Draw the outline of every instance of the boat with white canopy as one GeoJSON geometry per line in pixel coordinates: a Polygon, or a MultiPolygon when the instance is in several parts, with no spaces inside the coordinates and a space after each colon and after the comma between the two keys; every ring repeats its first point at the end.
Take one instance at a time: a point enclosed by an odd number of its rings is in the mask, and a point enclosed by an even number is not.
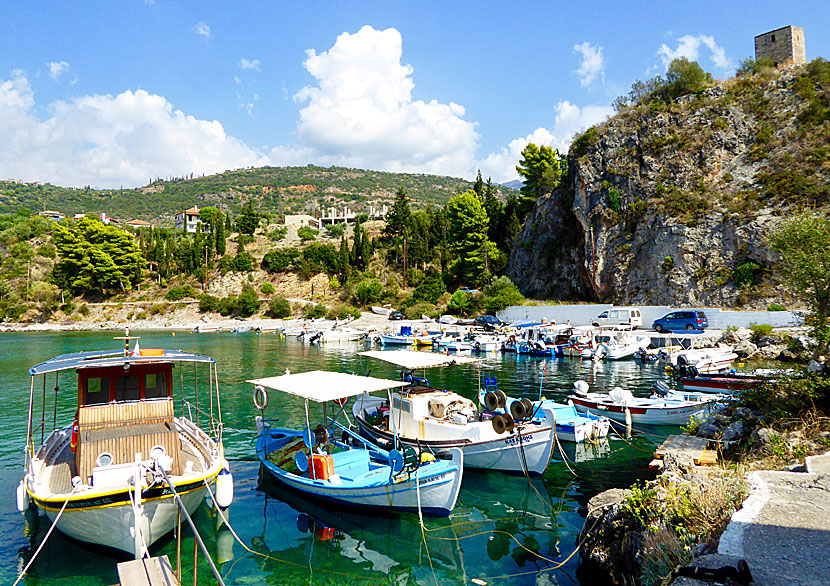
{"type": "Polygon", "coordinates": [[[461,450],[450,451],[445,459],[407,447],[385,450],[364,439],[336,421],[349,398],[373,392],[400,388],[407,383],[327,371],[307,372],[250,380],[255,385],[254,400],[261,413],[256,418],[257,435],[256,452],[261,463],[274,479],[307,497],[325,500],[340,506],[419,512],[439,516],[449,515],[455,505],[461,484],[463,471],[463,454],[461,450]],[[268,402],[266,388],[304,400],[306,424],[304,429],[272,427],[272,421],[263,417],[268,402]],[[308,402],[324,404],[324,423],[313,427],[308,402]],[[329,417],[325,415],[329,403],[340,410],[329,417]]]}
{"type": "Polygon", "coordinates": [[[165,349],[129,349],[130,336],[125,336],[125,350],[81,352],[62,355],[30,368],[31,382],[25,456],[25,475],[18,489],[18,509],[25,511],[32,501],[64,534],[81,541],[120,550],[142,557],[153,543],[173,529],[179,512],[174,491],[190,514],[201,504],[209,484],[217,480],[217,503],[227,507],[232,499],[232,482],[223,453],[219,392],[215,361],[212,357],[165,349]],[[59,403],[66,390],[78,404],[74,420],[59,422],[59,403]],[[199,392],[200,370],[202,384],[207,383],[210,404],[199,392]],[[68,385],[62,373],[72,373],[76,383],[68,385]],[[181,381],[180,393],[174,393],[174,381],[181,381]]]}
{"type": "Polygon", "coordinates": [[[455,392],[430,387],[427,378],[414,376],[414,371],[457,364],[480,363],[479,359],[464,356],[399,350],[401,351],[367,351],[359,354],[390,363],[403,369],[402,380],[413,383],[389,393],[387,398],[365,395],[357,398],[352,407],[352,412],[363,434],[381,445],[391,445],[396,439],[405,444],[428,449],[436,454],[454,447],[463,449],[465,466],[532,475],[541,475],[548,465],[555,440],[554,415],[549,409],[541,409],[536,418],[516,422],[509,414],[495,414],[486,412],[469,399],[455,392]]]}

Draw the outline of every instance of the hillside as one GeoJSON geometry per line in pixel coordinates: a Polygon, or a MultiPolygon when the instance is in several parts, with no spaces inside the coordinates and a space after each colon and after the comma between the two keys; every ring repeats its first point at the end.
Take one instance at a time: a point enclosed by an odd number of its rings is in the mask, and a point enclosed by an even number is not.
{"type": "MultiPolygon", "coordinates": [[[[214,205],[225,211],[236,212],[252,197],[260,212],[273,214],[314,212],[323,207],[347,205],[359,211],[368,211],[369,206],[391,205],[396,190],[403,187],[415,208],[433,204],[443,205],[455,194],[470,189],[474,183],[457,178],[422,174],[393,173],[334,167],[319,167],[310,165],[303,167],[269,167],[229,171],[211,176],[152,181],[148,186],[135,189],[109,190],[63,188],[46,184],[32,184],[0,180],[0,213],[14,213],[20,208],[38,211],[46,209],[59,211],[67,215],[84,212],[105,212],[111,217],[127,220],[137,218],[163,226],[172,226],[174,214],[193,205],[214,205]]],[[[505,194],[509,189],[501,187],[505,194]]]]}
{"type": "Polygon", "coordinates": [[[508,274],[527,296],[555,299],[594,300],[624,304],[647,304],[760,306],[791,300],[775,272],[776,257],[765,245],[765,234],[784,216],[802,208],[827,208],[830,196],[830,64],[820,58],[810,64],[781,71],[762,68],[672,99],[641,99],[575,140],[568,155],[568,174],[553,193],[540,199],[513,244],[508,274]]]}

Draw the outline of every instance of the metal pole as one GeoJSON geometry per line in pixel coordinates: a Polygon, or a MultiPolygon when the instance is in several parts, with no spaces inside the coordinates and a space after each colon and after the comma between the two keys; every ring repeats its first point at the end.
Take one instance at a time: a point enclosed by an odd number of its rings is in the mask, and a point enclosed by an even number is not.
{"type": "Polygon", "coordinates": [[[181,548],[182,544],[181,523],[181,506],[177,504],[177,528],[176,533],[177,537],[176,558],[176,577],[180,584],[181,582],[181,548]]]}

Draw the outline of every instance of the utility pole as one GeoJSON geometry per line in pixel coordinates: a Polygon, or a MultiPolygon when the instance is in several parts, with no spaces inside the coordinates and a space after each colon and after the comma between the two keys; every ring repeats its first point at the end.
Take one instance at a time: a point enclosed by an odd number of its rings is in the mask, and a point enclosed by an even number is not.
{"type": "Polygon", "coordinates": [[[404,237],[403,246],[403,285],[405,289],[407,285],[406,277],[407,255],[407,241],[404,237]]]}
{"type": "Polygon", "coordinates": [[[592,284],[594,291],[595,299],[598,299],[596,277],[596,260],[595,249],[596,243],[595,243],[593,226],[591,224],[590,229],[590,235],[592,247],[592,284]]]}
{"type": "Polygon", "coordinates": [[[205,248],[205,262],[204,279],[203,290],[206,294],[207,290],[208,270],[208,247],[206,243],[205,248]]]}

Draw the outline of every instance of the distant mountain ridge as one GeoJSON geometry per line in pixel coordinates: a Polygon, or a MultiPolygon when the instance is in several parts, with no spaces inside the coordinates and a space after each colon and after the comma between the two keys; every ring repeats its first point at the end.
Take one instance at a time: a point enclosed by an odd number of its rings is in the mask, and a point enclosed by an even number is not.
{"type": "MultiPolygon", "coordinates": [[[[391,205],[396,190],[403,187],[415,208],[444,204],[456,194],[472,189],[473,182],[458,178],[425,174],[410,174],[308,165],[303,167],[266,167],[234,170],[212,175],[155,180],[143,187],[127,189],[64,188],[47,184],[0,181],[0,213],[12,213],[23,207],[32,211],[53,210],[68,214],[105,212],[108,216],[124,220],[141,219],[159,225],[172,226],[175,213],[193,206],[214,206],[234,212],[253,198],[259,211],[273,213],[319,213],[323,208],[348,206],[355,211],[369,211],[369,206],[391,205]]],[[[503,197],[510,189],[497,186],[503,197]]]]}

